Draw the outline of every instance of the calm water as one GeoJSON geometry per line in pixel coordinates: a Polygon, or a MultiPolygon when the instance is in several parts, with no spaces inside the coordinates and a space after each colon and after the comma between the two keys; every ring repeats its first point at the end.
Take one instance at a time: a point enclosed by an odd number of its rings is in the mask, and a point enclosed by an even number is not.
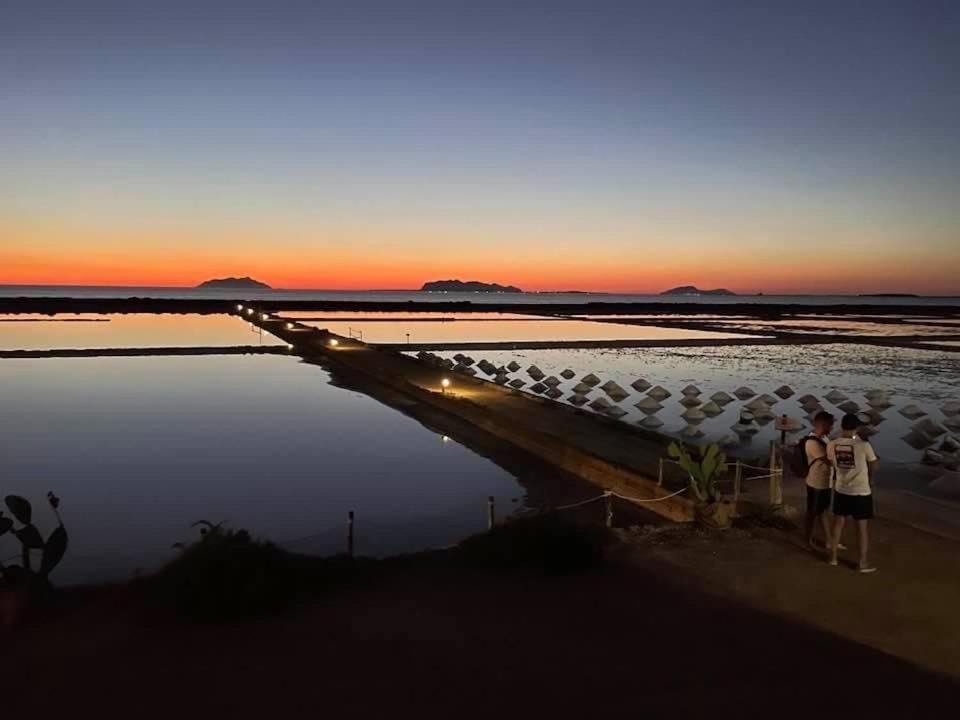
{"type": "Polygon", "coordinates": [[[277,339],[235,316],[222,315],[173,314],[60,314],[52,317],[39,315],[0,315],[0,349],[73,349],[96,348],[258,345],[275,345],[280,343],[277,339]]]}
{"type": "MultiPolygon", "coordinates": [[[[346,511],[357,511],[358,551],[377,555],[448,544],[485,528],[487,495],[497,496],[502,513],[519,506],[510,502],[525,493],[514,477],[498,466],[366,396],[331,385],[326,371],[293,358],[270,356],[0,360],[0,494],[19,493],[34,501],[43,530],[52,529],[42,498],[49,488],[60,494],[72,544],[65,567],[58,570],[59,582],[127,577],[136,567],[151,568],[171,555],[171,543],[191,538],[190,522],[200,519],[225,522],[304,551],[328,553],[343,550],[346,511]]],[[[17,548],[7,537],[0,539],[0,551],[13,555],[17,548]]]]}
{"type": "Polygon", "coordinates": [[[711,339],[734,339],[746,336],[734,333],[717,332],[571,320],[530,321],[526,320],[457,320],[449,322],[427,322],[412,320],[389,322],[352,321],[348,320],[310,321],[303,324],[324,328],[345,336],[361,334],[363,341],[373,343],[422,343],[556,341],[634,340],[711,339]]]}
{"type": "Polygon", "coordinates": [[[948,305],[960,306],[960,297],[906,298],[802,295],[796,296],[669,296],[634,294],[570,293],[428,293],[406,290],[339,291],[327,290],[281,290],[261,291],[182,288],[45,286],[0,286],[0,297],[67,297],[110,298],[144,297],[155,298],[243,298],[253,300],[273,299],[390,302],[463,302],[488,303],[577,303],[604,302],[611,303],[640,302],[730,304],[746,303],[777,304],[787,303],[825,305],[829,304],[880,305],[948,305]]]}
{"type": "MultiPolygon", "coordinates": [[[[503,351],[470,353],[477,362],[483,357],[500,367],[515,359],[523,368],[510,376],[527,380],[526,392],[533,382],[525,370],[533,363],[547,374],[557,375],[569,367],[577,376],[560,384],[564,403],[581,376],[591,371],[604,381],[612,379],[631,394],[618,405],[629,413],[622,420],[633,423],[646,416],[633,405],[646,396],[633,390],[629,384],[640,377],[673,393],[656,415],[664,423],[659,432],[677,436],[686,426],[680,390],[692,382],[702,390],[704,403],[718,389],[732,394],[739,386],[748,386],[759,394],[770,393],[785,383],[798,392],[794,397],[774,404],[773,412],[803,419],[805,413],[796,400],[807,392],[818,396],[825,408],[839,416],[844,414],[822,398],[830,391],[837,388],[866,410],[865,393],[876,388],[892,391],[893,406],[883,412],[884,420],[877,427],[878,433],[870,439],[884,458],[897,461],[916,461],[922,453],[903,439],[915,420],[909,420],[897,411],[910,404],[917,405],[939,424],[947,419],[939,409],[947,400],[960,400],[960,355],[944,352],[836,344],[821,346],[784,346],[503,351]]],[[[718,440],[731,434],[744,403],[736,400],[727,405],[723,413],[700,423],[704,441],[718,440]]],[[[763,451],[775,434],[772,422],[751,438],[743,440],[742,452],[763,451]]],[[[597,388],[587,396],[592,399],[605,394],[597,388]]]]}

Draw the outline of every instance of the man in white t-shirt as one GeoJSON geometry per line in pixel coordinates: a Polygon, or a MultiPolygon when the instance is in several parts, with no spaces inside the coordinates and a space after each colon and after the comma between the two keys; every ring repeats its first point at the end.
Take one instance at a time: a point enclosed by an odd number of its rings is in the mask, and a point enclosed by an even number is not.
{"type": "Polygon", "coordinates": [[[801,440],[802,446],[798,449],[805,454],[807,470],[805,478],[807,495],[805,525],[805,535],[808,547],[812,550],[816,548],[814,536],[819,517],[824,533],[824,548],[830,550],[832,546],[831,539],[831,521],[827,514],[830,508],[832,499],[831,482],[833,470],[826,453],[830,433],[833,429],[835,418],[831,413],[822,410],[814,418],[812,432],[801,440]]]}
{"type": "Polygon", "coordinates": [[[833,512],[835,516],[830,564],[837,565],[838,546],[846,517],[853,517],[858,529],[859,573],[874,573],[877,569],[868,562],[868,521],[873,518],[873,501],[870,480],[871,474],[875,473],[878,466],[878,458],[871,444],[857,435],[857,431],[864,423],[854,414],[847,414],[842,418],[841,425],[842,432],[840,437],[830,442],[827,447],[827,456],[835,471],[835,488],[833,512]]]}

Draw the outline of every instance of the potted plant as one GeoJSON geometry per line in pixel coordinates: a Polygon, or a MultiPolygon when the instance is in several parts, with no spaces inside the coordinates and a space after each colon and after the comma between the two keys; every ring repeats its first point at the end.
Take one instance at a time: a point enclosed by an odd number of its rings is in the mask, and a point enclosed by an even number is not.
{"type": "Polygon", "coordinates": [[[50,590],[49,575],[65,555],[68,543],[68,536],[58,511],[59,498],[49,491],[46,497],[56,517],[58,525],[45,540],[33,522],[33,509],[29,501],[22,497],[14,495],[5,496],[4,501],[13,518],[6,517],[0,510],[0,537],[11,533],[20,543],[19,564],[10,564],[0,561],[0,626],[14,624],[23,608],[33,600],[46,594],[50,590]],[[35,566],[33,554],[36,550],[40,553],[39,565],[35,566]]]}
{"type": "Polygon", "coordinates": [[[695,499],[695,511],[697,521],[708,527],[723,529],[730,527],[733,505],[721,498],[717,485],[717,479],[727,472],[726,456],[715,443],[699,448],[699,459],[695,459],[692,453],[685,447],[673,441],[668,448],[668,454],[677,461],[682,470],[687,473],[691,493],[695,499]]]}

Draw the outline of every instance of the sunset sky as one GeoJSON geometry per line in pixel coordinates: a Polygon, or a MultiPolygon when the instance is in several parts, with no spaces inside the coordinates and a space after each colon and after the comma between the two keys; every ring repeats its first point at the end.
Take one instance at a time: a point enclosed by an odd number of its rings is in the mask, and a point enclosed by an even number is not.
{"type": "Polygon", "coordinates": [[[760,292],[907,292],[960,295],[960,2],[727,1],[615,2],[437,1],[109,2],[0,0],[0,284],[194,285],[213,276],[250,275],[279,288],[415,288],[427,280],[455,277],[514,284],[532,290],[658,291],[680,283],[760,292]]]}

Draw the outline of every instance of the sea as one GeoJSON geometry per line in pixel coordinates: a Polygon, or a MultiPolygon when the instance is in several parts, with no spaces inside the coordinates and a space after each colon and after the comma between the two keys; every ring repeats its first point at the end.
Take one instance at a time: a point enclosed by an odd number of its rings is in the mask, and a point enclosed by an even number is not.
{"type": "Polygon", "coordinates": [[[0,298],[36,297],[55,297],[99,299],[122,298],[189,299],[197,300],[222,299],[369,302],[472,302],[486,304],[577,304],[600,303],[699,303],[710,305],[760,304],[847,305],[880,306],[960,306],[960,296],[774,295],[737,295],[733,296],[632,294],[560,292],[491,293],[427,292],[412,290],[360,290],[284,289],[266,290],[123,286],[17,285],[0,285],[0,298]]]}

